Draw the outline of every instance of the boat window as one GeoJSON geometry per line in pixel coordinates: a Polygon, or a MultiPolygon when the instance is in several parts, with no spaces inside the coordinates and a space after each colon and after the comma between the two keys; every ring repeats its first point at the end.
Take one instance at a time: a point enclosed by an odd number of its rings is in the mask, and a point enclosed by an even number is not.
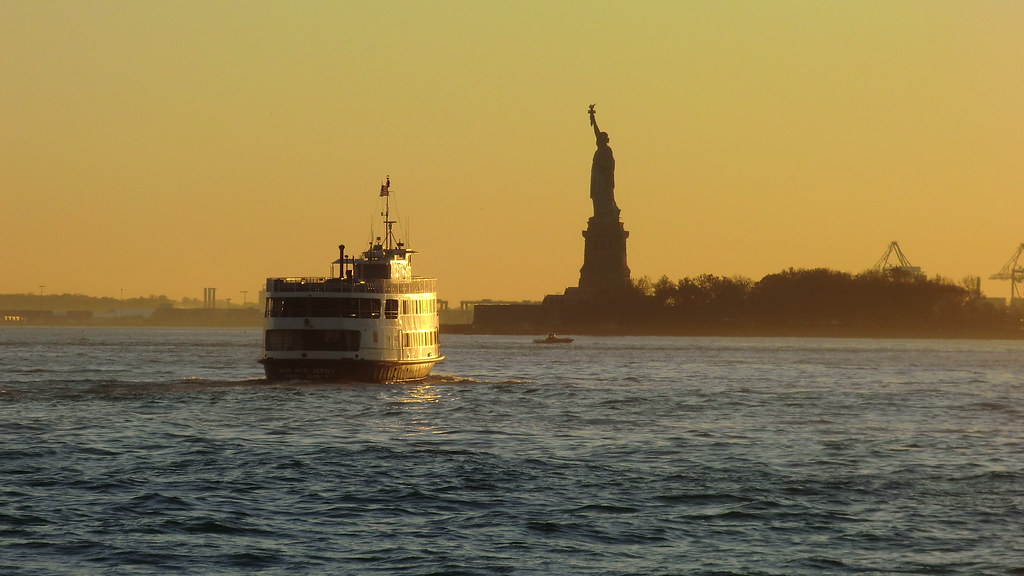
{"type": "Polygon", "coordinates": [[[366,318],[379,319],[381,311],[381,302],[379,299],[362,298],[358,299],[359,304],[359,318],[366,318]]]}
{"type": "Polygon", "coordinates": [[[399,301],[396,299],[387,299],[385,302],[385,319],[397,319],[399,315],[399,301]]]}
{"type": "Polygon", "coordinates": [[[360,347],[360,332],[356,330],[296,330],[272,329],[265,332],[265,350],[270,351],[358,351],[360,347]]]}
{"type": "Polygon", "coordinates": [[[436,330],[428,331],[411,331],[402,333],[402,343],[403,347],[417,347],[434,346],[438,344],[438,334],[436,330]]]}
{"type": "Polygon", "coordinates": [[[271,317],[309,317],[310,297],[286,297],[284,298],[268,298],[267,307],[267,314],[271,317]]]}
{"type": "Polygon", "coordinates": [[[374,298],[357,298],[353,297],[339,298],[331,298],[299,296],[295,297],[284,297],[268,298],[265,315],[269,317],[350,318],[380,318],[381,308],[381,300],[374,298]]]}
{"type": "Polygon", "coordinates": [[[309,317],[340,317],[342,306],[340,299],[336,298],[310,298],[309,317]]]}
{"type": "Polygon", "coordinates": [[[359,299],[355,298],[340,298],[340,309],[339,316],[345,318],[355,318],[359,317],[359,299]]]}
{"type": "Polygon", "coordinates": [[[358,266],[356,276],[362,279],[368,280],[377,279],[387,279],[391,278],[390,267],[386,262],[381,264],[365,264],[358,266]]]}

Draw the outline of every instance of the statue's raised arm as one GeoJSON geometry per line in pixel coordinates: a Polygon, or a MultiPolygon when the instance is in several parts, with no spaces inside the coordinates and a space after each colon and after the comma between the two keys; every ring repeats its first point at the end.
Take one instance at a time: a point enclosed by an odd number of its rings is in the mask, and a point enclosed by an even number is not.
{"type": "Polygon", "coordinates": [[[595,108],[596,104],[590,104],[589,109],[590,124],[594,128],[595,136],[596,137],[600,136],[600,131],[597,124],[596,119],[596,113],[595,108]]]}

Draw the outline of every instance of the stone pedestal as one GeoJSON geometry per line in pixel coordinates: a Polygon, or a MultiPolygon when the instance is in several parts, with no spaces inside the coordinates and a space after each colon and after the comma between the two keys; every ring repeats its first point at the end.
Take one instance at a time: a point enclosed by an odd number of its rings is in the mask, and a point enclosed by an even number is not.
{"type": "Polygon", "coordinates": [[[580,271],[580,277],[578,295],[587,300],[597,300],[619,296],[630,289],[630,272],[626,262],[626,240],[629,235],[621,221],[602,221],[591,218],[588,223],[588,228],[583,233],[585,241],[584,263],[580,271]]]}

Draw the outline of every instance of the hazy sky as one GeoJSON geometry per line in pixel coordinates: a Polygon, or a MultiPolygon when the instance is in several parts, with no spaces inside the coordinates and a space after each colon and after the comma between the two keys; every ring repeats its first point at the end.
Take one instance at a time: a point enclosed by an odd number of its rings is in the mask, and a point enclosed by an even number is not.
{"type": "Polygon", "coordinates": [[[755,279],[786,268],[826,267],[856,273],[871,267],[893,239],[929,276],[981,276],[988,295],[1007,295],[1007,282],[988,281],[1024,240],[1020,200],[1024,183],[1024,2],[972,0],[617,2],[585,1],[335,2],[103,1],[0,0],[0,293],[25,292],[148,295],[201,298],[203,286],[218,287],[218,297],[252,301],[267,276],[325,275],[340,245],[363,249],[377,214],[379,184],[389,174],[419,275],[438,276],[441,299],[538,299],[578,283],[587,218],[591,215],[589,172],[595,145],[586,107],[593,102],[617,160],[616,197],[629,238],[628,260],[633,276],[741,275],[755,279]]]}

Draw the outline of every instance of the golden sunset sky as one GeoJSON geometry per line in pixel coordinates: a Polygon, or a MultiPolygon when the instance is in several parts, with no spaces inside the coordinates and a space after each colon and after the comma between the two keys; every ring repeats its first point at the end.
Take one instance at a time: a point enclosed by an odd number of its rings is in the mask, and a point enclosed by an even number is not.
{"type": "Polygon", "coordinates": [[[739,275],[755,279],[791,267],[825,267],[855,273],[871,268],[893,239],[928,276],[981,276],[987,295],[1007,296],[1008,283],[988,280],[1024,240],[1021,215],[1024,165],[1024,2],[975,0],[617,2],[583,1],[286,2],[0,0],[0,243],[0,293],[44,292],[201,298],[203,287],[218,287],[218,297],[253,301],[267,276],[325,275],[339,245],[364,249],[378,211],[378,186],[390,174],[405,238],[417,251],[416,274],[438,277],[442,299],[538,299],[578,283],[588,216],[590,166],[595,144],[586,106],[596,102],[600,127],[609,133],[617,164],[616,197],[629,238],[627,259],[633,276],[739,275]]]}

